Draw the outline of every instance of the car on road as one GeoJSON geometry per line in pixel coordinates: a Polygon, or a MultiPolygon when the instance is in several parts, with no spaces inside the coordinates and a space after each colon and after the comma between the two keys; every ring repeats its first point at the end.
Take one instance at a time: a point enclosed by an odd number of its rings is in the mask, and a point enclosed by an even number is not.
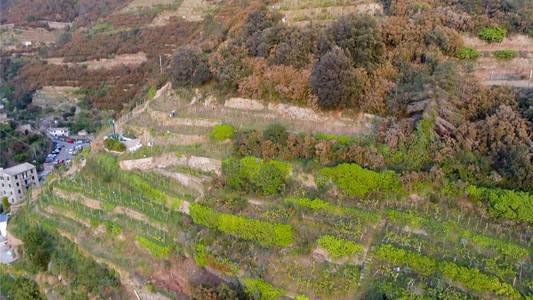
{"type": "Polygon", "coordinates": [[[67,143],[73,144],[74,143],[73,140],[67,140],[67,143]]]}

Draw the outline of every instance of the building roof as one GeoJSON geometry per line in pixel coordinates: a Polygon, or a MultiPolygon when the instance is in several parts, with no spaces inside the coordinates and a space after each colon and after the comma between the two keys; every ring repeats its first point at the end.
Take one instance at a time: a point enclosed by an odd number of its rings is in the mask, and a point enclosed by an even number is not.
{"type": "Polygon", "coordinates": [[[6,214],[0,214],[0,223],[5,222],[9,221],[8,220],[8,215],[6,214]]]}
{"type": "Polygon", "coordinates": [[[47,129],[50,131],[57,130],[61,130],[65,131],[70,129],[67,127],[51,127],[47,129]]]}
{"type": "Polygon", "coordinates": [[[29,163],[25,162],[25,163],[20,164],[3,170],[3,172],[7,174],[12,176],[17,175],[21,173],[32,169],[36,167],[35,166],[29,163]]]}

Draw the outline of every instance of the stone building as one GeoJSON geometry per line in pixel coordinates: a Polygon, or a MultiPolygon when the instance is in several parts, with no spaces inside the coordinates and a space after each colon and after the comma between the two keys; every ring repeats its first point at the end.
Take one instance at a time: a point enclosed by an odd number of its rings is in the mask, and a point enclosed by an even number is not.
{"type": "Polygon", "coordinates": [[[10,203],[15,203],[21,201],[29,188],[39,186],[38,174],[35,166],[29,163],[23,163],[6,169],[0,168],[0,198],[7,197],[10,203]]]}

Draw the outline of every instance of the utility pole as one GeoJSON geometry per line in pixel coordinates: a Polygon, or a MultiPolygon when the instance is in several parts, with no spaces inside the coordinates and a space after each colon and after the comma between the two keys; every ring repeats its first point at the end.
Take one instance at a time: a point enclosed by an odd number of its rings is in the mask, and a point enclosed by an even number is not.
{"type": "Polygon", "coordinates": [[[162,74],[162,58],[160,54],[159,57],[159,62],[160,70],[160,74],[162,74]]]}
{"type": "Polygon", "coordinates": [[[117,139],[116,133],[115,130],[115,121],[112,119],[110,119],[109,122],[110,125],[112,125],[113,131],[113,138],[117,139]]]}

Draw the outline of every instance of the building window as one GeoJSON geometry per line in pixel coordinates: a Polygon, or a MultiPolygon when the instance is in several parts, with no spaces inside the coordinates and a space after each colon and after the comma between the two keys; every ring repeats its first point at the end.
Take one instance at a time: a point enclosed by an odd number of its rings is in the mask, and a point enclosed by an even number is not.
{"type": "Polygon", "coordinates": [[[18,175],[14,175],[16,176],[13,178],[18,179],[18,175]]]}
{"type": "Polygon", "coordinates": [[[32,176],[32,180],[35,180],[35,178],[36,177],[32,176]]]}
{"type": "Polygon", "coordinates": [[[17,188],[19,186],[19,182],[17,182],[16,184],[17,188]]]}
{"type": "Polygon", "coordinates": [[[18,193],[21,194],[21,190],[19,188],[18,193]]]}

